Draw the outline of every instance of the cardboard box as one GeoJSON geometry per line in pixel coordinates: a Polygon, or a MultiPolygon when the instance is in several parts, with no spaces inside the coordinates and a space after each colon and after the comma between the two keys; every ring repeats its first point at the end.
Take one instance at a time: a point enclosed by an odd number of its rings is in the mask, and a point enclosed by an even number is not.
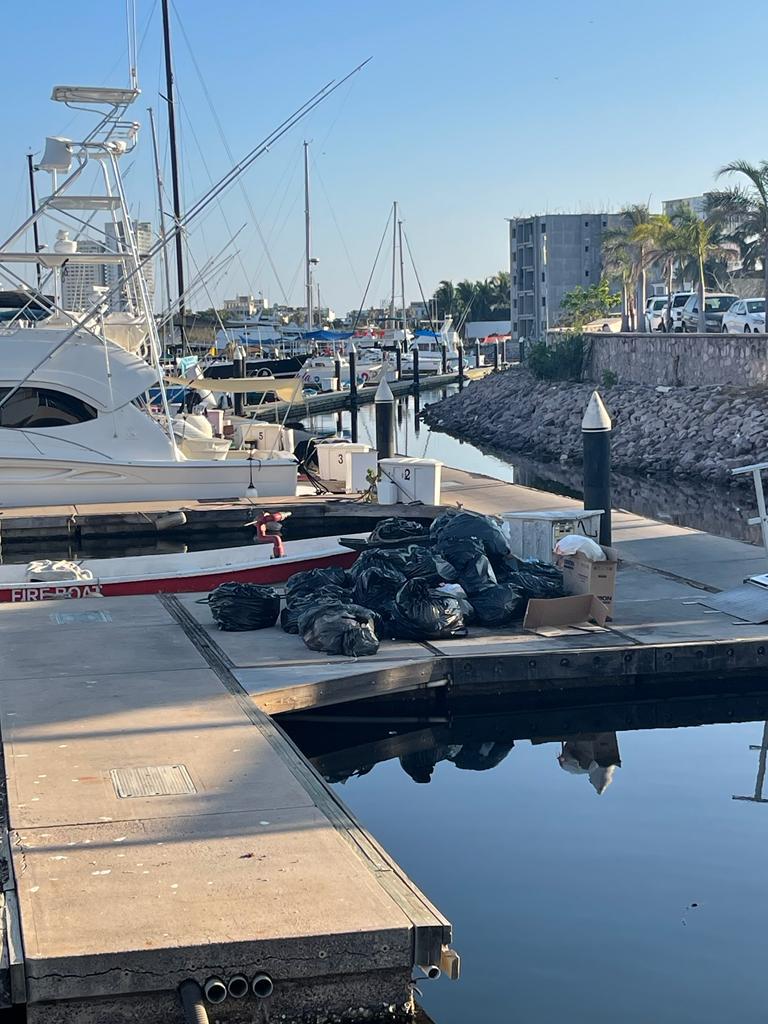
{"type": "Polygon", "coordinates": [[[534,630],[544,627],[574,626],[587,623],[594,623],[602,627],[607,619],[607,610],[604,604],[591,594],[547,599],[529,599],[523,623],[523,628],[534,630]]]}
{"type": "Polygon", "coordinates": [[[555,565],[562,571],[565,592],[570,595],[580,595],[591,594],[598,598],[607,609],[608,619],[612,618],[618,560],[615,550],[604,546],[603,550],[607,557],[605,561],[591,561],[581,554],[569,555],[555,555],[555,565]]]}

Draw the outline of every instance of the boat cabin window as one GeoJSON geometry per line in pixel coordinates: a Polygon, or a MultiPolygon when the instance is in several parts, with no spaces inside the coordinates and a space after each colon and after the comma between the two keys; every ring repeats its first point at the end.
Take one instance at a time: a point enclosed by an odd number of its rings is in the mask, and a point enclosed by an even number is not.
{"type": "MultiPolygon", "coordinates": [[[[71,425],[92,420],[97,417],[96,409],[76,397],[49,389],[30,387],[20,387],[0,408],[0,427],[11,428],[47,428],[71,425]]],[[[0,402],[13,389],[0,388],[0,402]]]]}

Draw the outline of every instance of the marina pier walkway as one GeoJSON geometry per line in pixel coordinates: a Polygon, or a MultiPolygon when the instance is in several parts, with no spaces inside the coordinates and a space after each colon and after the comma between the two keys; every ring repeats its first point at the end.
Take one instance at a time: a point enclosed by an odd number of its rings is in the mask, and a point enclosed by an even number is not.
{"type": "MultiPolygon", "coordinates": [[[[368,697],[416,693],[433,700],[499,698],[530,708],[632,698],[750,692],[765,687],[768,629],[707,608],[700,601],[766,567],[762,549],[619,512],[614,517],[614,542],[621,558],[613,623],[535,633],[473,629],[465,639],[424,643],[383,642],[378,656],[353,660],[320,654],[278,629],[221,634],[196,595],[168,595],[6,605],[0,608],[0,717],[7,782],[6,939],[0,974],[15,1001],[27,1000],[30,1022],[182,1020],[175,992],[180,981],[266,972],[276,983],[268,1008],[270,1019],[294,1019],[309,1006],[318,1019],[407,1002],[412,966],[437,962],[450,938],[449,924],[344,807],[270,716],[368,697]]],[[[459,471],[444,470],[442,500],[486,512],[575,506],[576,502],[459,471]]],[[[217,1020],[251,1019],[256,1012],[250,995],[249,1009],[231,999],[215,1009],[217,1020]]],[[[435,511],[408,505],[401,513],[430,515],[435,511]]]]}

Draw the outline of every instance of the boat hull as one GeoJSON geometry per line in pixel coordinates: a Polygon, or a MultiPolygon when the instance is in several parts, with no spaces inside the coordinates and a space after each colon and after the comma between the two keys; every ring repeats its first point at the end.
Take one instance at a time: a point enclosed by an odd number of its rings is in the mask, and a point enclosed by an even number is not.
{"type": "MultiPolygon", "coordinates": [[[[92,580],[59,580],[47,582],[0,581],[0,603],[32,603],[49,600],[146,595],[165,593],[191,593],[208,592],[223,583],[232,582],[273,585],[283,583],[295,573],[311,569],[332,567],[347,568],[356,560],[357,552],[338,546],[338,538],[328,538],[315,542],[315,548],[308,542],[288,542],[286,556],[277,560],[270,557],[270,548],[253,545],[244,549],[223,549],[218,552],[220,564],[232,551],[247,553],[231,564],[208,565],[210,552],[190,553],[178,556],[155,555],[146,557],[103,560],[113,575],[94,576],[92,580]],[[178,570],[179,559],[188,560],[188,569],[178,570]],[[156,562],[156,571],[152,571],[152,564],[156,562]]],[[[87,564],[98,571],[99,559],[87,564]]],[[[5,571],[13,569],[23,570],[22,566],[7,566],[5,571]]]]}
{"type": "Polygon", "coordinates": [[[295,495],[297,483],[297,462],[292,459],[241,459],[200,461],[158,462],[73,461],[40,458],[36,459],[0,459],[0,507],[15,507],[90,503],[95,504],[149,500],[239,498],[255,493],[256,497],[286,497],[295,495]]]}

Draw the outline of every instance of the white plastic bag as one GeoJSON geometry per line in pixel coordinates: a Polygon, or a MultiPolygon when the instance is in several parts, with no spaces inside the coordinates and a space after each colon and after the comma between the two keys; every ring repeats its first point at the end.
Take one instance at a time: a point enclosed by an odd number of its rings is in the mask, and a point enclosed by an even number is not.
{"type": "Polygon", "coordinates": [[[569,555],[580,554],[592,562],[608,560],[600,545],[591,538],[576,534],[570,534],[560,538],[555,547],[555,554],[562,555],[569,555]]]}

